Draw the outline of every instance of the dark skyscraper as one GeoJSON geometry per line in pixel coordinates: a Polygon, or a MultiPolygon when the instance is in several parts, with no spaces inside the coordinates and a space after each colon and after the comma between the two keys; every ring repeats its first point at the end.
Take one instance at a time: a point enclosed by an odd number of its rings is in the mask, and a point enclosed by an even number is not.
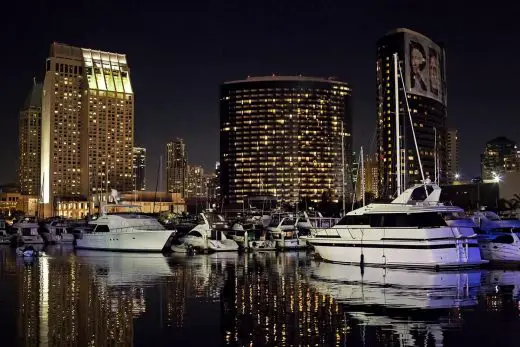
{"type": "MultiPolygon", "coordinates": [[[[443,48],[422,34],[406,29],[400,28],[390,32],[380,39],[377,44],[376,76],[377,88],[377,133],[380,187],[379,194],[383,199],[395,195],[397,165],[395,129],[395,94],[393,54],[397,52],[402,73],[409,106],[425,177],[435,180],[435,157],[441,182],[446,181],[446,119],[447,115],[446,98],[445,52],[443,48]]],[[[401,80],[398,83],[399,93],[400,135],[402,188],[405,188],[422,180],[401,80]]]]}
{"type": "Polygon", "coordinates": [[[520,166],[519,168],[520,161],[517,144],[513,141],[504,137],[498,137],[488,142],[487,142],[485,150],[481,157],[481,175],[484,182],[497,182],[503,174],[507,172],[520,171],[520,166]]]}
{"type": "Polygon", "coordinates": [[[19,168],[18,172],[20,188],[22,194],[31,195],[40,195],[40,160],[41,154],[40,150],[41,142],[41,121],[42,91],[43,85],[35,81],[27,98],[20,112],[19,123],[19,168]]]}
{"type": "Polygon", "coordinates": [[[452,128],[447,130],[447,136],[446,140],[447,146],[447,177],[450,182],[452,182],[460,179],[460,175],[459,170],[460,170],[459,163],[459,139],[458,130],[452,128]]]}
{"type": "Polygon", "coordinates": [[[170,193],[176,193],[181,194],[181,197],[185,197],[186,180],[187,170],[187,151],[186,146],[183,140],[178,138],[166,144],[166,171],[167,191],[170,193]]]}
{"type": "MultiPolygon", "coordinates": [[[[342,165],[341,130],[343,122],[346,165],[350,165],[352,148],[350,101],[351,88],[345,83],[330,79],[295,76],[269,76],[267,77],[256,77],[224,83],[221,88],[220,117],[220,140],[221,186],[224,199],[229,203],[242,203],[247,196],[262,195],[272,195],[287,203],[294,203],[303,199],[310,199],[317,202],[321,200],[323,193],[330,192],[334,200],[338,200],[342,194],[342,165]]],[[[352,187],[351,181],[345,185],[352,187]]]]}
{"type": "Polygon", "coordinates": [[[135,190],[146,190],[146,148],[138,147],[133,147],[133,165],[135,185],[135,190]]]}

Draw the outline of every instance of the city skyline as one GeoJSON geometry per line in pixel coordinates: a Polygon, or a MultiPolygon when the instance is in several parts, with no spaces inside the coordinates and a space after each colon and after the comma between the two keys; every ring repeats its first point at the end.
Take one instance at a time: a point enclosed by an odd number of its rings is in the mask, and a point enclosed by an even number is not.
{"type": "MultiPolygon", "coordinates": [[[[435,14],[419,5],[406,8],[403,4],[381,5],[378,9],[362,8],[351,9],[346,6],[332,4],[319,10],[306,1],[300,4],[296,13],[291,12],[289,6],[274,3],[265,5],[258,15],[238,3],[230,2],[221,8],[211,5],[199,14],[193,5],[183,4],[170,24],[154,24],[162,21],[146,19],[149,27],[130,25],[124,39],[109,30],[116,24],[97,23],[97,30],[86,30],[60,15],[72,10],[80,16],[87,12],[83,5],[67,10],[52,6],[43,9],[43,14],[56,12],[57,24],[43,27],[41,18],[35,18],[24,27],[8,18],[7,25],[20,29],[20,35],[28,38],[21,43],[10,37],[6,42],[8,49],[21,51],[18,55],[2,57],[10,67],[7,77],[13,84],[0,98],[0,113],[8,129],[16,127],[18,114],[33,77],[42,80],[47,47],[54,40],[82,47],[89,47],[109,51],[125,52],[131,61],[133,85],[141,93],[136,104],[136,142],[148,148],[150,166],[155,167],[167,139],[177,136],[185,138],[194,162],[202,164],[205,169],[210,169],[218,159],[218,87],[223,81],[268,73],[336,76],[351,83],[354,90],[354,149],[367,145],[365,138],[355,135],[374,133],[376,115],[373,97],[375,88],[374,65],[377,38],[392,28],[408,27],[444,44],[447,50],[449,103],[448,126],[461,129],[461,172],[466,179],[479,174],[479,155],[487,140],[502,135],[518,141],[518,135],[510,125],[515,114],[513,103],[513,78],[507,74],[515,69],[512,61],[504,61],[497,59],[506,46],[501,44],[511,33],[503,29],[503,21],[492,19],[492,25],[481,28],[478,18],[484,16],[484,12],[476,13],[473,20],[464,24],[448,20],[478,9],[468,10],[455,4],[439,6],[448,24],[441,25],[434,20],[435,14]],[[152,31],[160,36],[170,33],[195,18],[195,12],[200,15],[195,24],[199,30],[185,35],[175,34],[177,49],[170,49],[145,40],[152,31]],[[216,34],[230,28],[226,22],[236,18],[246,29],[236,37],[214,40],[216,34]],[[326,27],[300,28],[298,32],[290,29],[292,24],[308,20],[322,20],[326,27]],[[307,37],[320,37],[325,32],[329,33],[322,41],[315,43],[317,50],[306,50],[307,37]],[[492,55],[476,50],[482,38],[488,38],[500,32],[500,40],[485,40],[486,51],[497,53],[492,55]],[[238,42],[250,35],[258,44],[254,48],[238,42]],[[354,19],[365,14],[374,18],[363,23],[354,19]],[[261,19],[272,22],[272,27],[264,31],[261,19]],[[496,76],[501,76],[500,92],[488,86],[498,86],[496,76]],[[350,44],[338,46],[334,43],[340,38],[350,44]],[[29,34],[41,26],[43,30],[33,37],[29,34]],[[502,121],[487,122],[490,115],[502,121]],[[344,16],[346,24],[334,23],[344,16]],[[250,26],[245,25],[254,18],[260,18],[250,26]],[[161,68],[167,63],[172,67],[169,71],[161,68]],[[175,86],[169,89],[169,81],[176,81],[175,86]],[[157,30],[159,25],[164,25],[166,30],[157,30]],[[160,64],[148,63],[157,58],[160,64]],[[472,71],[479,71],[478,79],[472,71]],[[158,73],[165,78],[156,79],[158,73]],[[216,22],[219,15],[225,16],[216,22]]],[[[142,11],[152,11],[147,5],[134,5],[120,9],[131,18],[137,18],[142,11]]],[[[16,172],[14,168],[0,173],[0,182],[16,181],[16,172]]],[[[9,161],[15,162],[17,154],[6,148],[2,154],[9,161]]],[[[150,169],[147,179],[150,183],[155,181],[155,169],[150,169]]],[[[8,142],[16,142],[16,132],[6,134],[8,142]]],[[[120,8],[114,4],[107,4],[108,8],[120,8]]]]}

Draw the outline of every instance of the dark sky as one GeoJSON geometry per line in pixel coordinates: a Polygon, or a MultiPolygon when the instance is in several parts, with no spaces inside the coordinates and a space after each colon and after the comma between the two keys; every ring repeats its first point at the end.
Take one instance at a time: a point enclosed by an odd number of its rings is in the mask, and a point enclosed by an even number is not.
{"type": "Polygon", "coordinates": [[[5,168],[0,171],[0,183],[15,180],[17,163],[17,133],[18,111],[31,85],[33,75],[42,80],[50,43],[56,41],[78,46],[127,54],[136,98],[136,145],[147,147],[149,152],[148,167],[149,189],[154,184],[159,157],[169,139],[182,136],[187,142],[190,161],[211,169],[218,158],[218,86],[224,81],[265,74],[302,74],[312,76],[333,76],[350,83],[353,89],[354,129],[354,146],[368,146],[375,128],[375,45],[378,38],[392,28],[407,27],[445,44],[447,53],[448,109],[449,125],[460,128],[462,173],[465,178],[479,174],[479,154],[487,140],[502,134],[520,142],[518,82],[520,78],[518,5],[494,1],[481,8],[461,1],[296,1],[268,0],[251,2],[242,0],[206,1],[111,1],[107,0],[42,1],[17,1],[2,10],[0,15],[2,88],[0,94],[0,113],[3,131],[0,153],[5,168]]]}

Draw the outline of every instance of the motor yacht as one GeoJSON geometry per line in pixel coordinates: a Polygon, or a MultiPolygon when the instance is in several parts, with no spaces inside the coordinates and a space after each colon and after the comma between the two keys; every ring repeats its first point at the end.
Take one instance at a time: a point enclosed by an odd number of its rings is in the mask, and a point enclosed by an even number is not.
{"type": "Polygon", "coordinates": [[[47,244],[68,243],[74,243],[74,236],[70,222],[63,220],[59,219],[55,219],[44,224],[41,234],[47,244]]]}
{"type": "Polygon", "coordinates": [[[299,232],[297,227],[298,219],[291,215],[276,214],[272,216],[271,221],[267,230],[268,233],[275,242],[277,250],[295,250],[307,248],[307,238],[299,238],[299,232]]]}
{"type": "Polygon", "coordinates": [[[482,258],[490,261],[494,263],[516,263],[520,264],[520,239],[515,233],[511,232],[509,233],[496,236],[492,239],[485,241],[481,241],[479,245],[482,258]]]}
{"type": "Polygon", "coordinates": [[[39,226],[37,222],[36,218],[30,217],[26,217],[21,220],[15,223],[13,223],[12,228],[15,234],[15,242],[18,244],[45,244],[43,239],[38,232],[39,226]]]}
{"type": "Polygon", "coordinates": [[[479,266],[487,261],[482,259],[480,253],[474,229],[470,226],[450,226],[446,220],[446,215],[456,215],[464,212],[460,207],[449,206],[439,203],[441,188],[434,184],[426,183],[413,186],[406,190],[393,201],[385,204],[370,204],[350,212],[331,228],[316,228],[312,230],[313,235],[307,240],[324,260],[332,262],[390,267],[424,267],[437,269],[479,266]]]}
{"type": "Polygon", "coordinates": [[[102,212],[98,219],[89,222],[88,226],[80,229],[76,229],[75,236],[75,247],[79,249],[107,250],[114,251],[131,251],[158,252],[162,251],[172,232],[159,223],[157,219],[140,213],[138,206],[117,203],[113,205],[106,205],[102,206],[102,212]]]}
{"type": "Polygon", "coordinates": [[[217,252],[230,251],[237,251],[239,247],[236,241],[227,238],[224,232],[220,230],[212,228],[208,218],[204,212],[199,214],[198,224],[183,237],[179,238],[171,247],[171,251],[178,253],[188,253],[194,251],[204,252],[207,251],[217,252]]]}

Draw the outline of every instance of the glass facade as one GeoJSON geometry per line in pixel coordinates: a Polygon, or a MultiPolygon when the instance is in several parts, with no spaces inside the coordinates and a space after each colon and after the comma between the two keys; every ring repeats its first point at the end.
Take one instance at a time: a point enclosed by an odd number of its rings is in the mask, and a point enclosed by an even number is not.
{"type": "Polygon", "coordinates": [[[178,138],[166,144],[166,175],[167,189],[169,193],[179,193],[184,199],[185,195],[187,170],[187,147],[182,139],[178,138]]]}
{"type": "Polygon", "coordinates": [[[133,166],[135,190],[146,190],[146,148],[138,147],[133,147],[133,166]]]}
{"type": "MultiPolygon", "coordinates": [[[[351,93],[350,87],[345,83],[329,79],[303,77],[299,76],[252,77],[241,81],[226,82],[221,88],[220,111],[220,142],[221,186],[223,197],[227,203],[243,203],[248,196],[271,195],[277,197],[283,202],[292,203],[305,199],[320,201],[325,192],[332,193],[333,199],[338,200],[342,193],[342,162],[341,135],[342,122],[344,127],[345,153],[351,153],[352,138],[351,134],[352,124],[349,101],[351,93]]],[[[351,156],[346,154],[346,165],[351,164],[351,156]]]]}

